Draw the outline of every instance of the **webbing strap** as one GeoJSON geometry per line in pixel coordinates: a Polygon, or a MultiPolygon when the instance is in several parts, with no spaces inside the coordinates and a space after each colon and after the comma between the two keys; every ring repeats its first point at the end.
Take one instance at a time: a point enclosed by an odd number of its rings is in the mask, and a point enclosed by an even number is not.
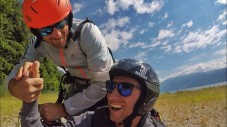
{"type": "MultiPolygon", "coordinates": [[[[77,28],[77,29],[74,34],[73,39],[73,41],[77,40],[80,36],[80,32],[82,28],[85,23],[93,23],[94,25],[96,24],[92,21],[88,19],[88,17],[86,17],[86,19],[81,23],[80,24],[77,28]]],[[[114,63],[115,63],[115,58],[114,60],[113,54],[110,48],[108,46],[108,50],[111,56],[114,63]]],[[[87,53],[84,53],[82,49],[79,41],[78,40],[80,50],[81,50],[85,57],[87,57],[86,54],[87,53]]]]}

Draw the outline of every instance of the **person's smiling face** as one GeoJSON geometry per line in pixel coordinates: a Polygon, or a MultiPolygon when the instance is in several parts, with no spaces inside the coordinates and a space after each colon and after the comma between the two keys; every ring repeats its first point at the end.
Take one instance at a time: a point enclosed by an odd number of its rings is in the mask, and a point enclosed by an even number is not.
{"type": "Polygon", "coordinates": [[[109,107],[110,115],[110,120],[111,120],[116,123],[122,123],[124,119],[128,117],[131,113],[132,114],[135,103],[137,102],[139,98],[141,93],[140,89],[136,88],[141,86],[139,84],[135,79],[129,77],[121,76],[116,76],[113,78],[113,82],[119,83],[121,82],[125,82],[130,83],[137,87],[133,87],[132,91],[130,95],[125,97],[119,94],[117,87],[115,88],[114,89],[111,93],[107,93],[108,107],[109,107]]]}
{"type": "Polygon", "coordinates": [[[62,27],[57,29],[56,27],[53,27],[52,33],[48,34],[50,35],[43,36],[43,39],[48,43],[52,45],[53,47],[58,48],[63,48],[65,46],[67,39],[69,31],[69,26],[68,28],[67,20],[58,26],[62,27]],[[61,25],[63,26],[60,26],[61,25]]]}

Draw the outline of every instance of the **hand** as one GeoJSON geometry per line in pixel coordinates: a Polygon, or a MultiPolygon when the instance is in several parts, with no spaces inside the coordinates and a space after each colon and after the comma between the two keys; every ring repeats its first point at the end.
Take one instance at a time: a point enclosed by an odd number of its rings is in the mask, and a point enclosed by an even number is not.
{"type": "Polygon", "coordinates": [[[51,123],[51,122],[55,121],[60,118],[63,117],[67,118],[68,114],[65,111],[64,107],[62,103],[46,103],[41,105],[40,104],[39,111],[41,116],[43,120],[47,122],[47,123],[51,123]]]}
{"type": "Polygon", "coordinates": [[[43,88],[43,80],[44,79],[40,78],[39,70],[40,64],[37,60],[33,63],[29,62],[25,63],[25,65],[19,69],[16,79],[14,79],[10,80],[9,85],[9,92],[14,96],[25,102],[30,103],[38,99],[39,95],[40,95],[43,88]]]}
{"type": "Polygon", "coordinates": [[[35,78],[40,78],[39,71],[40,63],[37,61],[33,62],[35,63],[29,62],[25,62],[23,66],[22,65],[18,71],[17,76],[15,78],[16,80],[20,80],[23,76],[27,76],[30,75],[28,76],[35,78]],[[33,73],[38,74],[34,76],[33,77],[33,73]]]}

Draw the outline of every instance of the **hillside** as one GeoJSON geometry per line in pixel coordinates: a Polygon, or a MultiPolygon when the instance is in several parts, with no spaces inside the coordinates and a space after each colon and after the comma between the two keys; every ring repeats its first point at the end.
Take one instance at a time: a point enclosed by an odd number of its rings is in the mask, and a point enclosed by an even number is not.
{"type": "Polygon", "coordinates": [[[168,79],[162,82],[161,85],[161,92],[167,92],[174,91],[191,88],[202,86],[219,83],[222,82],[226,82],[227,80],[226,74],[226,70],[227,68],[224,68],[220,69],[204,72],[190,74],[177,77],[168,79]]]}

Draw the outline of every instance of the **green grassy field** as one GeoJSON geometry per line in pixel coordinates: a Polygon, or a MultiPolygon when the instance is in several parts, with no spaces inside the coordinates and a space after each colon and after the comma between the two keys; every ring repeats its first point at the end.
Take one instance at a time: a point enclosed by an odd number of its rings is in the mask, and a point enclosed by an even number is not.
{"type": "MultiPolygon", "coordinates": [[[[5,96],[0,96],[0,112],[1,110],[0,119],[0,127],[15,127],[18,121],[18,115],[22,105],[22,102],[16,98],[11,96],[9,93],[7,93],[3,95],[5,96]]],[[[51,92],[47,93],[45,93],[41,95],[39,99],[39,103],[51,102],[55,102],[57,98],[58,93],[56,92],[49,93],[51,92]]]]}
{"type": "MultiPolygon", "coordinates": [[[[189,127],[193,126],[200,127],[209,127],[207,126],[216,127],[226,127],[227,111],[226,98],[227,90],[227,86],[214,87],[202,89],[194,91],[188,91],[173,93],[169,93],[161,94],[155,106],[155,107],[160,113],[163,118],[165,123],[170,127],[189,127]]],[[[0,127],[15,127],[18,118],[18,114],[20,110],[22,103],[17,99],[13,97],[7,93],[3,96],[1,96],[0,103],[0,108],[1,112],[0,117],[0,127]]],[[[51,102],[55,102],[57,98],[57,91],[52,93],[46,93],[42,94],[39,100],[39,103],[51,102]]]]}
{"type": "Polygon", "coordinates": [[[199,103],[209,101],[215,100],[219,100],[225,98],[226,98],[226,86],[221,86],[217,87],[205,88],[201,89],[192,91],[185,91],[174,93],[167,93],[161,94],[160,98],[158,103],[162,104],[163,103],[171,103],[175,104],[184,103],[199,103]]]}
{"type": "Polygon", "coordinates": [[[166,124],[171,127],[226,127],[227,125],[226,123],[227,119],[227,100],[226,102],[227,94],[227,85],[223,86],[215,87],[201,89],[194,91],[185,91],[174,93],[169,93],[161,94],[161,95],[155,106],[155,107],[161,114],[166,124]]]}

